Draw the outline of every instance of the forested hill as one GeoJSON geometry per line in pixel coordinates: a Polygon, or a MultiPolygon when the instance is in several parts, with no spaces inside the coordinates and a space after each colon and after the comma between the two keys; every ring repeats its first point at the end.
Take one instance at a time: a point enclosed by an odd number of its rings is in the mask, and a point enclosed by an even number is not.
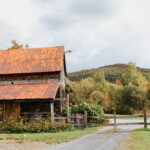
{"type": "MultiPolygon", "coordinates": [[[[97,68],[93,69],[83,70],[77,72],[69,73],[68,74],[68,78],[73,81],[80,81],[82,79],[93,76],[93,74],[97,72],[102,71],[105,73],[105,77],[107,81],[114,83],[116,80],[121,78],[123,72],[124,73],[126,71],[127,65],[125,64],[113,64],[115,65],[110,65],[97,68]]],[[[148,81],[150,81],[150,69],[142,68],[137,67],[138,71],[139,71],[145,76],[148,81]]]]}

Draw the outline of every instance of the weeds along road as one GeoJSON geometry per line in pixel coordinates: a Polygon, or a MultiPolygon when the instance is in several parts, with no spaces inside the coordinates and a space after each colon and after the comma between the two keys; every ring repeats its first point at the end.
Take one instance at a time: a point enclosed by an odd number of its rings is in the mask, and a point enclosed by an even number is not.
{"type": "MultiPolygon", "coordinates": [[[[116,132],[111,132],[110,130],[114,128],[112,127],[105,127],[100,129],[94,133],[89,135],[87,135],[79,139],[65,143],[60,144],[51,146],[47,149],[42,149],[45,150],[114,150],[114,148],[118,145],[119,141],[123,138],[124,135],[128,133],[128,132],[137,128],[143,128],[143,125],[130,125],[126,126],[119,126],[116,128],[121,129],[116,132]]],[[[119,120],[119,122],[129,122],[129,120],[119,120]]],[[[131,119],[130,122],[132,122],[131,119]]]]}

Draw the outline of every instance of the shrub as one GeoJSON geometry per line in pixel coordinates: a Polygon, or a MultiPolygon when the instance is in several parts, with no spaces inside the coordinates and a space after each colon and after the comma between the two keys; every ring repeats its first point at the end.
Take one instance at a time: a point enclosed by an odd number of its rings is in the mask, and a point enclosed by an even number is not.
{"type": "Polygon", "coordinates": [[[0,126],[0,131],[7,131],[11,133],[22,133],[27,132],[32,133],[49,132],[57,132],[61,131],[70,130],[72,129],[72,125],[69,124],[64,121],[61,121],[55,122],[54,126],[51,122],[51,120],[50,118],[46,119],[42,119],[41,121],[29,120],[28,118],[28,120],[18,115],[14,114],[12,114],[12,115],[8,117],[8,119],[1,123],[0,126]]]}
{"type": "MultiPolygon", "coordinates": [[[[82,102],[77,105],[71,105],[70,108],[70,113],[73,113],[78,114],[76,113],[84,114],[84,111],[87,111],[89,116],[99,116],[104,115],[103,107],[101,105],[93,104],[87,104],[86,102],[82,102]]],[[[64,107],[63,114],[63,115],[67,115],[67,107],[64,107]]]]}

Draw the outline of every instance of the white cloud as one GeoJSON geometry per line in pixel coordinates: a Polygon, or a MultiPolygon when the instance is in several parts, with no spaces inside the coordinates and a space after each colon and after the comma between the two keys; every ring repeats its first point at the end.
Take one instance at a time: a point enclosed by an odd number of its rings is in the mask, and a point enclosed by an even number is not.
{"type": "Polygon", "coordinates": [[[94,0],[91,1],[87,0],[70,0],[72,1],[64,0],[12,0],[6,0],[4,1],[0,0],[0,43],[1,49],[7,48],[10,41],[15,39],[21,43],[28,43],[30,47],[42,47],[49,46],[64,45],[66,49],[70,49],[74,52],[67,54],[67,58],[68,72],[83,69],[97,67],[114,63],[126,63],[129,61],[135,61],[139,66],[146,67],[150,67],[150,20],[149,22],[150,14],[150,1],[146,0],[141,1],[141,0],[94,0]]]}

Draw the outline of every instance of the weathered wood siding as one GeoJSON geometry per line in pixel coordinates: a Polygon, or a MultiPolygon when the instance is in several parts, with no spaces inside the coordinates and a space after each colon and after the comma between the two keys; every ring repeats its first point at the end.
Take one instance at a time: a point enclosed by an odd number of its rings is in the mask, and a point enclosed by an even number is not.
{"type": "Polygon", "coordinates": [[[20,103],[16,102],[3,102],[1,103],[0,104],[0,111],[1,109],[0,114],[0,119],[1,121],[6,119],[13,113],[19,112],[18,113],[20,112],[20,103]]]}
{"type": "Polygon", "coordinates": [[[64,66],[63,69],[60,73],[60,82],[63,87],[65,87],[65,75],[64,66]]]}
{"type": "Polygon", "coordinates": [[[60,80],[60,74],[59,72],[55,72],[53,73],[45,73],[29,74],[25,74],[9,75],[0,75],[0,85],[15,84],[28,84],[43,83],[48,83],[59,82],[60,80]]]}

